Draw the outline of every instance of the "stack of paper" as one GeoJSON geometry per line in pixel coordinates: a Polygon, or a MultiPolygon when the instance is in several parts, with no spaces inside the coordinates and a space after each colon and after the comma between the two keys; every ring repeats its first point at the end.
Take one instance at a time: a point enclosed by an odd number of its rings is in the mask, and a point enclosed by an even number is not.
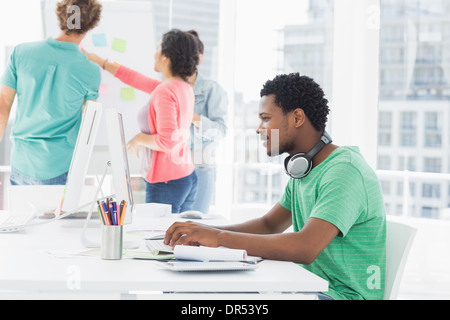
{"type": "Polygon", "coordinates": [[[174,251],[174,255],[176,259],[181,260],[209,261],[244,261],[248,259],[246,250],[231,249],[222,247],[216,248],[203,247],[191,246],[175,246],[174,251]]]}

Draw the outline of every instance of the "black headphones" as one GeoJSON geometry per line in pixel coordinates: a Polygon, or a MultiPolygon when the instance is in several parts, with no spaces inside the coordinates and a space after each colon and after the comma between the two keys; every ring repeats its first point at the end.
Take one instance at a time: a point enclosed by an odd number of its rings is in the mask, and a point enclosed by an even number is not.
{"type": "Polygon", "coordinates": [[[332,140],[328,133],[324,132],[323,136],[322,136],[320,141],[307,153],[300,153],[290,156],[286,158],[284,164],[286,173],[292,178],[297,179],[301,179],[307,176],[311,172],[313,164],[312,160],[316,154],[320,152],[325,145],[330,144],[332,140]]]}

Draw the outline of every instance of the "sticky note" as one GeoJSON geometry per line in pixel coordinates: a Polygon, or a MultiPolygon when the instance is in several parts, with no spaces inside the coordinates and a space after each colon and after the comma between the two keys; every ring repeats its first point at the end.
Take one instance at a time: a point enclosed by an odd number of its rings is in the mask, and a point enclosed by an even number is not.
{"type": "Polygon", "coordinates": [[[132,101],[136,99],[136,96],[134,88],[122,88],[121,90],[121,94],[122,100],[127,101],[132,101]]]}
{"type": "Polygon", "coordinates": [[[124,53],[126,50],[127,45],[127,41],[121,39],[115,38],[114,38],[112,46],[112,49],[116,51],[124,53]]]}
{"type": "Polygon", "coordinates": [[[93,42],[94,46],[99,47],[105,47],[107,46],[107,42],[106,35],[104,34],[93,34],[92,37],[93,42]]]}
{"type": "Polygon", "coordinates": [[[102,96],[106,96],[108,93],[108,84],[106,83],[101,83],[99,89],[99,95],[102,96]]]}

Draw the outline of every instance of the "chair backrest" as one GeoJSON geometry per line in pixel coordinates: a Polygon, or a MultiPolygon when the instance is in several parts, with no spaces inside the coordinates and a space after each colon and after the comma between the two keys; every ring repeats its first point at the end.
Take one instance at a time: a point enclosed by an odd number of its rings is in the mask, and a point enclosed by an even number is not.
{"type": "Polygon", "coordinates": [[[395,300],[397,297],[404,270],[409,253],[417,231],[417,229],[413,227],[403,223],[388,220],[387,223],[386,252],[386,264],[385,287],[384,300],[395,300]]]}

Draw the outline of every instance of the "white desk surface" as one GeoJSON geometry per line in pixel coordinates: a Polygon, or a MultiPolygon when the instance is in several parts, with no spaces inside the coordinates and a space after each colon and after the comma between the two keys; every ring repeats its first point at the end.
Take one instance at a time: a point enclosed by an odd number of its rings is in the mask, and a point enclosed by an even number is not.
{"type": "MultiPolygon", "coordinates": [[[[69,228],[68,225],[73,224],[81,226],[82,221],[69,221],[65,220],[35,227],[16,233],[0,234],[0,291],[43,292],[115,293],[124,294],[134,291],[189,292],[231,292],[235,293],[252,292],[283,292],[304,293],[327,292],[329,283],[294,263],[265,260],[259,264],[259,268],[253,271],[237,272],[217,272],[187,273],[175,272],[158,268],[155,261],[147,261],[128,259],[117,261],[106,261],[97,256],[93,257],[74,257],[60,258],[48,253],[66,253],[86,251],[80,241],[81,227],[69,228]]],[[[165,230],[176,220],[172,217],[153,219],[135,216],[133,224],[124,228],[125,240],[138,241],[141,246],[141,250],[145,251],[145,245],[142,236],[132,235],[128,231],[139,230],[165,230]]],[[[99,240],[100,228],[89,228],[88,237],[98,236],[99,240]]],[[[202,220],[203,223],[224,225],[222,220],[202,220]]]]}

